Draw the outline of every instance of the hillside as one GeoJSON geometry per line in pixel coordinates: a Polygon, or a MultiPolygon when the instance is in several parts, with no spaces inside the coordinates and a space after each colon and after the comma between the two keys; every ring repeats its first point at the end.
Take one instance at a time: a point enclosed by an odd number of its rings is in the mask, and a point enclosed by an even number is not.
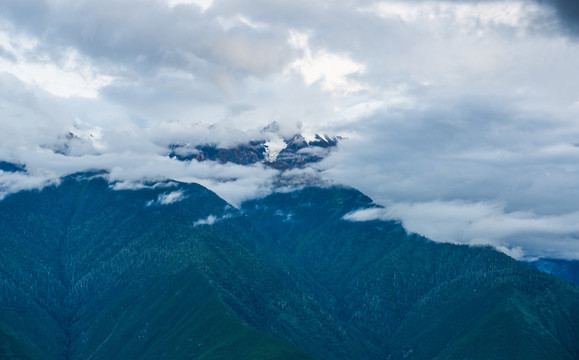
{"type": "Polygon", "coordinates": [[[399,223],[382,221],[352,222],[342,219],[348,212],[373,205],[371,200],[356,190],[338,187],[312,188],[277,194],[244,203],[239,211],[200,185],[171,182],[148,184],[137,190],[113,190],[101,174],[76,174],[40,191],[27,191],[7,196],[0,205],[0,359],[342,359],[579,359],[579,288],[529,267],[491,249],[434,243],[422,237],[408,234],[399,223]]]}
{"type": "MultiPolygon", "coordinates": [[[[56,359],[178,359],[182,358],[217,359],[235,357],[241,359],[270,358],[309,359],[306,354],[284,341],[256,331],[243,324],[220,299],[220,294],[205,271],[207,261],[216,266],[222,256],[242,256],[246,251],[230,239],[224,239],[193,222],[211,215],[223,215],[230,208],[225,202],[201,186],[165,183],[153,188],[136,191],[112,191],[101,177],[89,179],[79,175],[65,179],[60,186],[47,188],[40,192],[25,192],[10,196],[0,203],[1,279],[0,322],[2,331],[0,339],[1,358],[56,359]],[[187,201],[163,204],[163,195],[179,192],[187,201]]],[[[243,255],[244,267],[256,266],[257,260],[243,255]]]]}

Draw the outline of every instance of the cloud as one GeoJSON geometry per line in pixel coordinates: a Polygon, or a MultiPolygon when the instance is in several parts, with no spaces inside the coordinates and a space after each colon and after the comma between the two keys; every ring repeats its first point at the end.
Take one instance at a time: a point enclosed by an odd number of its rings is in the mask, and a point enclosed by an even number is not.
{"type": "Polygon", "coordinates": [[[59,183],[59,179],[49,174],[38,174],[34,176],[19,172],[4,172],[0,170],[0,200],[4,199],[9,194],[24,190],[41,189],[45,187],[59,183]]]}
{"type": "Polygon", "coordinates": [[[101,88],[112,82],[112,78],[96,73],[94,68],[87,64],[76,50],[69,48],[60,55],[61,59],[56,62],[39,54],[35,56],[30,56],[42,52],[42,45],[39,39],[12,31],[6,26],[0,25],[0,68],[16,76],[27,83],[41,88],[55,95],[64,97],[79,96],[95,98],[101,88]]]}
{"type": "Polygon", "coordinates": [[[155,201],[151,200],[146,204],[147,206],[158,205],[167,205],[175,203],[183,200],[187,198],[186,194],[182,191],[181,190],[177,190],[172,192],[160,194],[155,201]]]}
{"type": "Polygon", "coordinates": [[[579,35],[579,2],[572,0],[538,0],[542,3],[550,4],[556,11],[561,21],[565,27],[569,32],[575,36],[579,35]]]}
{"type": "Polygon", "coordinates": [[[204,225],[208,225],[210,226],[218,222],[231,218],[232,216],[231,214],[227,214],[222,216],[210,215],[208,217],[195,221],[193,225],[194,227],[204,225]]]}
{"type": "Polygon", "coordinates": [[[266,194],[275,185],[334,182],[357,187],[418,231],[431,231],[432,237],[491,243],[517,256],[544,254],[576,258],[574,219],[578,156],[579,78],[575,1],[552,0],[530,1],[279,1],[164,0],[46,1],[4,0],[0,5],[0,159],[27,164],[30,175],[0,174],[3,192],[38,186],[72,172],[100,168],[109,170],[111,180],[128,187],[166,178],[202,183],[236,206],[245,199],[266,194]],[[206,162],[183,163],[167,158],[169,144],[214,144],[225,147],[257,139],[267,140],[274,156],[281,139],[299,132],[309,136],[316,133],[344,136],[338,150],[312,168],[288,172],[281,176],[273,169],[206,162]],[[473,221],[478,215],[497,231],[481,230],[485,222],[473,221]],[[261,131],[269,124],[276,122],[278,131],[261,131]],[[438,207],[442,215],[436,219],[428,210],[438,207]]]}
{"type": "Polygon", "coordinates": [[[499,250],[518,259],[539,256],[579,259],[579,211],[557,215],[539,215],[531,212],[521,211],[507,212],[503,204],[483,202],[447,201],[432,201],[419,203],[397,203],[385,208],[374,208],[358,210],[344,216],[344,220],[353,221],[388,220],[401,220],[405,228],[412,232],[423,235],[435,241],[474,245],[490,244],[499,250]],[[539,251],[535,248],[537,239],[545,246],[539,251]]]}
{"type": "Polygon", "coordinates": [[[168,5],[171,7],[174,7],[178,5],[189,4],[194,4],[200,7],[202,11],[208,10],[206,9],[209,8],[213,2],[213,0],[166,0],[168,5]]]}
{"type": "Polygon", "coordinates": [[[3,6],[6,21],[17,21],[27,33],[34,37],[42,36],[45,41],[60,47],[53,50],[52,57],[64,47],[72,47],[101,64],[115,67],[113,71],[124,71],[114,65],[131,65],[130,71],[148,71],[167,67],[195,72],[204,67],[216,68],[221,67],[258,74],[268,73],[287,62],[289,46],[280,41],[277,34],[257,32],[250,26],[223,29],[213,16],[203,13],[197,4],[208,2],[189,1],[192,5],[173,6],[177,4],[158,0],[108,0],[99,2],[89,1],[70,1],[46,2],[39,12],[36,3],[22,4],[18,1],[6,1],[3,6]],[[42,22],[20,22],[27,11],[38,12],[42,22]]]}
{"type": "Polygon", "coordinates": [[[0,108],[2,112],[0,119],[0,126],[2,130],[0,134],[0,141],[3,150],[16,150],[24,146],[37,145],[53,142],[58,135],[66,133],[67,128],[74,123],[74,117],[62,109],[52,97],[44,92],[24,83],[14,76],[10,74],[0,72],[0,108]]]}
{"type": "Polygon", "coordinates": [[[296,60],[290,65],[290,69],[297,72],[302,75],[307,86],[320,81],[322,89],[335,93],[340,93],[347,94],[351,92],[358,92],[364,89],[364,85],[352,80],[348,75],[363,73],[365,69],[364,65],[355,62],[346,55],[341,55],[320,50],[313,55],[308,43],[308,35],[295,31],[290,31],[290,44],[303,52],[303,57],[296,60]]]}
{"type": "Polygon", "coordinates": [[[464,31],[475,30],[479,34],[490,27],[502,26],[516,28],[522,28],[532,26],[537,17],[541,16],[542,10],[538,4],[526,1],[439,1],[407,2],[385,1],[372,4],[368,7],[361,7],[360,11],[371,13],[384,18],[398,19],[408,23],[419,22],[430,22],[439,19],[452,23],[452,27],[457,27],[464,31]]]}
{"type": "Polygon", "coordinates": [[[348,221],[359,222],[378,220],[391,220],[393,217],[389,216],[385,209],[380,207],[376,207],[374,208],[368,208],[356,210],[349,213],[343,216],[343,219],[348,221]]]}

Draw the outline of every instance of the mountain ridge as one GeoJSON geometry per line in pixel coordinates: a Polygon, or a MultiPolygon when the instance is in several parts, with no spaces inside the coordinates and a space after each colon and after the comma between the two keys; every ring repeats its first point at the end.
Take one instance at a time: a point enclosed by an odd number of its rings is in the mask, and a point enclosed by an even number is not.
{"type": "Polygon", "coordinates": [[[317,133],[312,140],[307,140],[299,133],[290,138],[280,139],[281,144],[275,144],[264,139],[251,141],[231,147],[221,147],[216,144],[170,144],[168,157],[183,161],[216,161],[222,163],[232,163],[242,165],[248,165],[260,163],[278,170],[286,170],[294,168],[302,168],[310,164],[323,160],[337,145],[340,137],[321,136],[317,133]]]}
{"type": "Polygon", "coordinates": [[[579,260],[554,259],[548,258],[543,258],[532,261],[525,262],[530,266],[546,273],[554,275],[559,277],[574,284],[579,286],[579,260]]]}

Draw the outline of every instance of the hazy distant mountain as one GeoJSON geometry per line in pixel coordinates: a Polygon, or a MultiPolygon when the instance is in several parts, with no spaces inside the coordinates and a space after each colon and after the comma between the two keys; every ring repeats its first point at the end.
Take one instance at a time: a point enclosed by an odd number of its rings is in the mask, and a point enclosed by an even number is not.
{"type": "Polygon", "coordinates": [[[546,259],[541,259],[530,262],[528,262],[529,265],[542,271],[562,278],[579,286],[579,261],[575,260],[553,259],[544,258],[546,259]]]}
{"type": "Polygon", "coordinates": [[[0,359],[445,359],[579,359],[579,288],[555,277],[537,271],[487,247],[470,247],[436,243],[415,235],[408,235],[399,223],[390,221],[351,222],[342,218],[349,212],[374,205],[371,200],[356,190],[340,187],[316,188],[273,194],[263,199],[248,201],[237,210],[201,185],[170,182],[148,184],[140,190],[113,190],[103,177],[92,174],[77,174],[63,179],[60,185],[37,191],[25,191],[7,196],[0,204],[0,359]]]}

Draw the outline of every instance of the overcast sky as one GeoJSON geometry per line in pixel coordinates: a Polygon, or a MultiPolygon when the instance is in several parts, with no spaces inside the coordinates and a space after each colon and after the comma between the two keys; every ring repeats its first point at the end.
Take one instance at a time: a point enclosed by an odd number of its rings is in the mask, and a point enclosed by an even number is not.
{"type": "Polygon", "coordinates": [[[578,0],[462,1],[159,0],[4,0],[0,2],[0,159],[27,164],[32,175],[1,174],[0,188],[8,191],[37,186],[48,179],[89,168],[107,168],[120,187],[131,187],[134,180],[165,177],[201,183],[236,205],[248,197],[265,195],[276,172],[258,165],[250,167],[204,163],[181,163],[166,157],[168,144],[188,142],[230,145],[261,137],[274,141],[299,132],[309,136],[318,133],[345,137],[336,152],[314,168],[301,171],[307,175],[319,172],[326,180],[359,188],[386,209],[352,214],[349,219],[400,219],[408,229],[439,241],[492,245],[516,258],[549,257],[579,259],[579,4],[578,0]],[[274,120],[281,126],[278,133],[264,133],[260,131],[274,120]],[[71,131],[79,138],[71,141],[65,137],[71,131]],[[65,155],[54,152],[68,144],[65,155]]]}

